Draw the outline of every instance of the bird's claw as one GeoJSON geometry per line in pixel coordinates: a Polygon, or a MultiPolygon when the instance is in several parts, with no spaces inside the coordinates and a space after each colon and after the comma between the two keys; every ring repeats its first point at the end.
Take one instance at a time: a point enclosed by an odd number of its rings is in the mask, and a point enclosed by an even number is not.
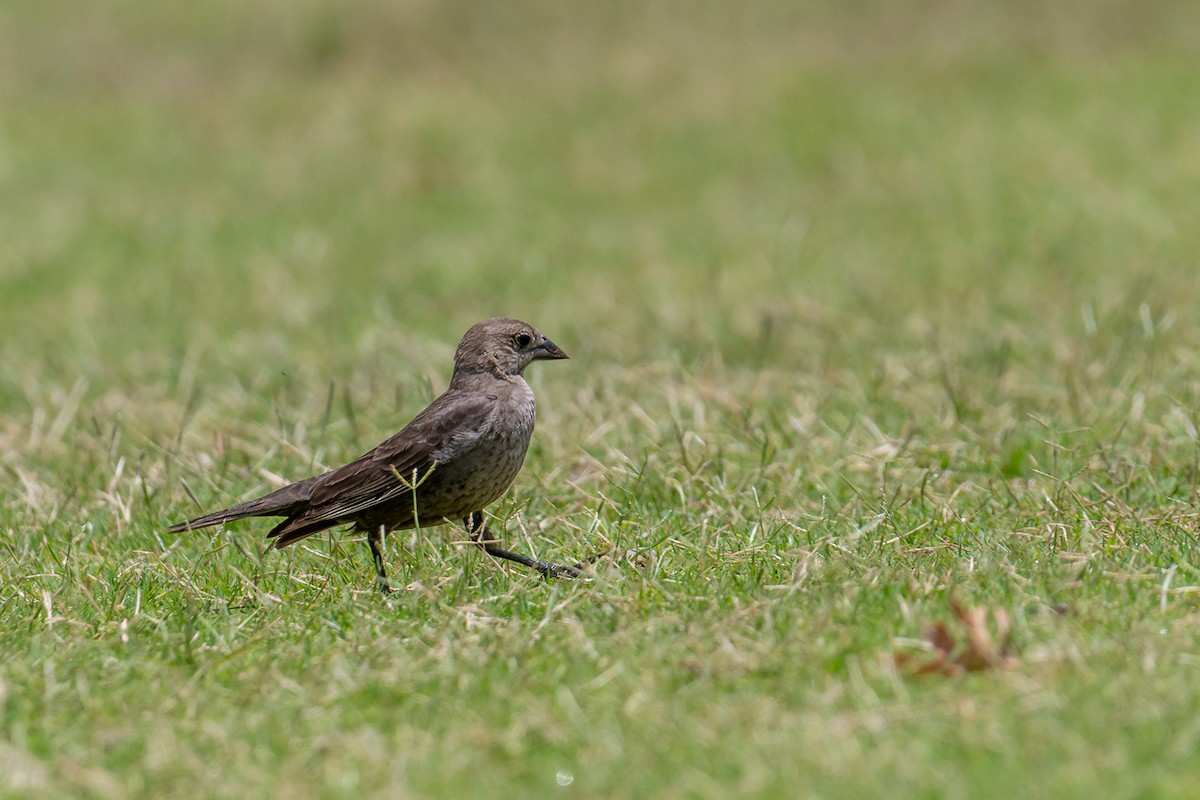
{"type": "Polygon", "coordinates": [[[608,555],[608,550],[593,555],[579,562],[572,566],[555,564],[539,561],[535,563],[535,567],[542,576],[548,580],[560,577],[575,578],[581,577],[585,568],[608,555]]]}

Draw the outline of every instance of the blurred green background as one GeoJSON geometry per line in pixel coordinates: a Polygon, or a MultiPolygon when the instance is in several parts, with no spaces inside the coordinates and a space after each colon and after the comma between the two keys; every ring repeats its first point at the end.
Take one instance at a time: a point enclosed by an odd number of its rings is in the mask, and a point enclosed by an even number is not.
{"type": "Polygon", "coordinates": [[[322,375],[364,354],[451,340],[475,320],[497,312],[519,316],[618,363],[722,350],[731,361],[757,356],[791,366],[811,366],[812,351],[861,340],[922,342],[912,326],[933,325],[953,348],[996,335],[996,325],[1079,328],[1084,303],[1100,318],[1193,290],[1197,120],[1192,69],[1200,14],[1188,3],[590,3],[206,3],[197,8],[136,2],[77,4],[17,1],[0,10],[4,364],[61,359],[84,372],[157,368],[195,347],[203,369],[304,364],[322,375]]]}
{"type": "Polygon", "coordinates": [[[330,796],[525,796],[572,789],[583,796],[1196,796],[1199,632],[1194,548],[1200,405],[1200,4],[1186,0],[734,2],[204,2],[9,0],[0,6],[0,480],[0,794],[127,796],[291,793],[330,796]],[[512,541],[562,559],[606,542],[644,554],[586,584],[549,587],[488,565],[441,533],[396,542],[391,558],[408,591],[387,605],[373,596],[363,547],[331,536],[284,554],[263,553],[254,524],[210,536],[164,537],[164,524],[218,506],[351,458],[397,429],[445,385],[458,336],[493,314],[530,320],[573,356],[529,371],[542,408],[527,468],[498,512],[512,541]],[[890,662],[954,594],[1011,611],[1021,649],[1017,668],[953,681],[909,681],[890,662]]]}

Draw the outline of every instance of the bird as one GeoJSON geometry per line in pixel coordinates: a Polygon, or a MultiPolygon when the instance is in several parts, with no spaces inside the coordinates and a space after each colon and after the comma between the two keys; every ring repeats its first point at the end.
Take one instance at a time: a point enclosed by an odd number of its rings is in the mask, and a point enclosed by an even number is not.
{"type": "Polygon", "coordinates": [[[457,346],[448,389],[393,436],[345,466],[285,486],[261,497],[170,526],[167,530],[178,533],[251,517],[285,517],[266,535],[278,550],[326,529],[347,524],[364,535],[375,567],[377,588],[390,593],[382,549],[385,535],[390,531],[460,522],[473,542],[494,558],[515,562],[539,572],[544,578],[580,577],[583,566],[598,559],[598,555],[573,566],[553,564],[502,548],[485,523],[483,510],[509,488],[521,468],[535,427],[535,395],[522,374],[533,361],[569,359],[566,353],[532,325],[515,319],[496,317],[471,326],[457,346]]]}

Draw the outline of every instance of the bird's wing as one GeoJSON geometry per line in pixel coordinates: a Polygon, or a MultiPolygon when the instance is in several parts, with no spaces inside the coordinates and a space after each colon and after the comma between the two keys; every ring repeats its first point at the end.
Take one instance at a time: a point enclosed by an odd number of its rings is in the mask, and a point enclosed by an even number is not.
{"type": "Polygon", "coordinates": [[[448,392],[437,399],[398,433],[355,461],[329,473],[314,487],[306,510],[292,520],[288,528],[310,527],[315,524],[349,519],[380,504],[389,503],[411,492],[413,484],[418,484],[438,465],[447,464],[470,449],[489,429],[496,399],[494,395],[480,394],[467,395],[448,392]]]}

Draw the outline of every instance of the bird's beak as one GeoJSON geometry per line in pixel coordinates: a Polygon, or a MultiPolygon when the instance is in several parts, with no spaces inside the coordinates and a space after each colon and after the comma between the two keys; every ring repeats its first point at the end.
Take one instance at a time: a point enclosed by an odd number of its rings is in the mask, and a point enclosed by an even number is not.
{"type": "Polygon", "coordinates": [[[532,350],[532,360],[554,360],[567,359],[570,357],[549,339],[545,339],[537,347],[532,350]]]}

